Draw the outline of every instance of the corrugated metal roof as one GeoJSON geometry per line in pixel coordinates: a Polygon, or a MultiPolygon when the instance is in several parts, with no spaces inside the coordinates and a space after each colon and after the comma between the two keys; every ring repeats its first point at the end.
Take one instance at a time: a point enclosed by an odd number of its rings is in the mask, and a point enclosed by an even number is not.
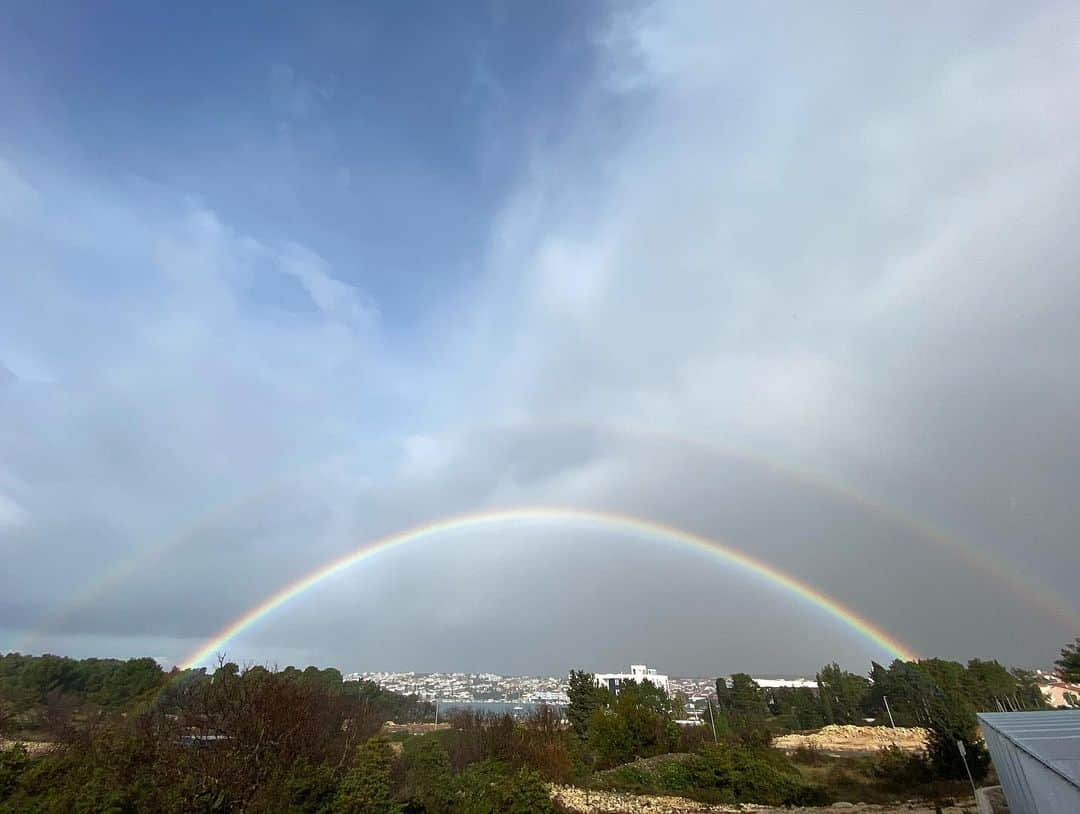
{"type": "Polygon", "coordinates": [[[997,713],[979,713],[980,720],[1020,748],[1080,789],[1080,710],[1053,710],[1047,711],[997,713]]]}

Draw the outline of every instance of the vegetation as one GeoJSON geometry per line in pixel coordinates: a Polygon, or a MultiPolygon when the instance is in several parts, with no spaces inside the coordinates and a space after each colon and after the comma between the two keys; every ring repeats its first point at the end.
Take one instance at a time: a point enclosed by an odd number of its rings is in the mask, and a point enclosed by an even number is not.
{"type": "Polygon", "coordinates": [[[1058,669],[1061,678],[1065,681],[1073,683],[1080,683],[1080,637],[1077,637],[1074,642],[1065,646],[1061,651],[1061,658],[1055,661],[1055,665],[1058,669]]]}
{"type": "MultiPolygon", "coordinates": [[[[0,655],[0,736],[51,744],[44,750],[17,745],[0,750],[0,812],[206,812],[261,811],[331,814],[553,812],[548,782],[624,791],[675,794],[710,802],[809,805],[841,800],[879,802],[899,797],[941,799],[964,793],[967,775],[956,744],[963,742],[971,772],[978,780],[989,771],[989,759],[976,733],[976,711],[1044,707],[1034,675],[980,659],[963,664],[936,659],[872,666],[868,678],[845,671],[833,662],[819,670],[816,688],[761,688],[746,672],[719,679],[703,726],[679,727],[686,703],[647,681],[622,683],[615,693],[597,686],[591,673],[571,672],[566,719],[543,707],[523,721],[462,711],[452,715],[450,729],[389,739],[380,733],[383,723],[429,720],[433,709],[417,699],[387,692],[370,682],[344,682],[337,669],[271,669],[221,663],[216,670],[162,671],[152,659],[116,660],[0,655]],[[770,746],[773,735],[832,723],[887,722],[890,711],[896,724],[925,726],[931,731],[926,755],[889,748],[873,756],[837,759],[804,749],[788,757],[770,746]]],[[[1066,661],[1077,646],[1062,651],[1066,661]]]]}
{"type": "Polygon", "coordinates": [[[735,743],[725,743],[721,745],[705,745],[695,753],[670,755],[662,759],[628,764],[598,775],[592,784],[598,788],[639,793],[680,795],[711,803],[757,803],[775,805],[810,805],[828,802],[828,795],[824,788],[804,780],[797,767],[775,750],[749,748],[735,743]]]}

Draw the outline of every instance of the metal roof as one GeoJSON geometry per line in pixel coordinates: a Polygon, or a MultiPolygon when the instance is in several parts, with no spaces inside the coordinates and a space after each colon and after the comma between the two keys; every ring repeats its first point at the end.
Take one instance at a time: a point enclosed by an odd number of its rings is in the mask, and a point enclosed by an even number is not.
{"type": "Polygon", "coordinates": [[[988,726],[1022,750],[1076,787],[1080,788],[1080,710],[1059,710],[1045,711],[994,713],[982,713],[978,715],[984,726],[988,726]]]}

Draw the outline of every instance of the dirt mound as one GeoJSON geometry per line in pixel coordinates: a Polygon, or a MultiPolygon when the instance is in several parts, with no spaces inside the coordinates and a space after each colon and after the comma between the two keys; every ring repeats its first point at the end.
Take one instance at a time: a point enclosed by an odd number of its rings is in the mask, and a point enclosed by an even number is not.
{"type": "Polygon", "coordinates": [[[906,751],[925,751],[929,732],[922,728],[893,728],[883,726],[871,727],[848,725],[829,725],[814,733],[785,735],[774,739],[773,744],[776,748],[792,751],[800,747],[820,750],[827,753],[859,753],[874,752],[890,746],[896,746],[906,751]]]}

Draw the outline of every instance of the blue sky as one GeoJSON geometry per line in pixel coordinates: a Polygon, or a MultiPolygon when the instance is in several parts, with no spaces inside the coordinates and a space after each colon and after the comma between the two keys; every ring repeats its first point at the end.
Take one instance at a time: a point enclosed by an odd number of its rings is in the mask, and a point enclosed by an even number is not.
{"type": "MultiPolygon", "coordinates": [[[[1046,664],[1080,619],[1075,599],[1080,390],[1074,315],[1080,129],[1075,18],[1064,5],[893,6],[869,15],[857,4],[736,9],[713,4],[233,5],[147,4],[93,8],[51,3],[7,8],[0,27],[0,548],[0,648],[177,659],[255,601],[365,539],[452,513],[544,503],[632,513],[726,540],[846,603],[922,653],[1046,664]],[[979,567],[984,561],[1018,576],[1020,590],[979,567]]],[[[330,663],[349,669],[482,669],[537,672],[648,661],[671,673],[809,670],[832,658],[856,667],[881,654],[861,638],[716,564],[588,530],[509,530],[467,534],[376,560],[269,619],[234,644],[238,659],[330,663]],[[740,619],[702,649],[702,619],[740,619]]]]}
{"type": "Polygon", "coordinates": [[[91,10],[60,6],[26,6],[13,10],[3,33],[7,54],[5,139],[22,149],[89,170],[107,183],[139,182],[191,195],[240,229],[263,239],[279,238],[286,223],[290,240],[316,244],[343,281],[364,285],[386,308],[407,318],[468,276],[489,221],[534,143],[558,136],[558,122],[575,103],[575,79],[588,72],[594,59],[586,18],[569,3],[509,14],[497,4],[450,12],[439,4],[406,10],[382,5],[331,4],[310,8],[152,3],[133,9],[122,4],[91,10]]]}

